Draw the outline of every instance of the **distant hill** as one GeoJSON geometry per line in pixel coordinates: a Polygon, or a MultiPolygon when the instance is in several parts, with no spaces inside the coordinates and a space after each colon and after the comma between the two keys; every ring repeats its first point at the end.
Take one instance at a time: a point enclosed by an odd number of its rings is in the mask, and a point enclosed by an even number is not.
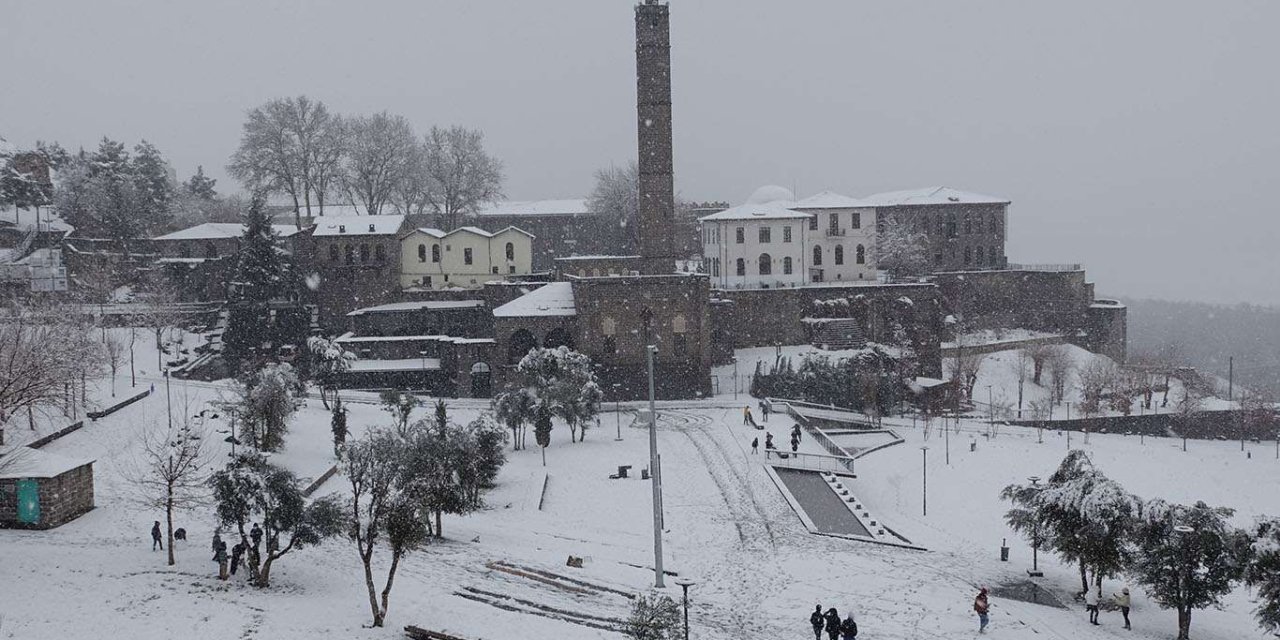
{"type": "Polygon", "coordinates": [[[1130,360],[1172,350],[1186,363],[1207,373],[1227,378],[1229,357],[1235,356],[1235,379],[1239,385],[1280,395],[1280,308],[1242,304],[1234,306],[1135,298],[1122,300],[1128,305],[1128,334],[1130,360]]]}

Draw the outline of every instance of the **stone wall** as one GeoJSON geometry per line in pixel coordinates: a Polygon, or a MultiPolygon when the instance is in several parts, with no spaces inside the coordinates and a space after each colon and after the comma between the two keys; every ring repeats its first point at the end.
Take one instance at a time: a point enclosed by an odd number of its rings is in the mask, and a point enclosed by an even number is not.
{"type": "Polygon", "coordinates": [[[1000,328],[1021,328],[1066,334],[1071,334],[1086,329],[1088,306],[1093,303],[1093,286],[1085,280],[1085,271],[988,270],[945,272],[934,274],[933,279],[939,288],[948,312],[961,318],[969,329],[1000,328]]]}
{"type": "Polygon", "coordinates": [[[19,524],[17,520],[16,479],[0,479],[0,527],[19,527],[37,529],[50,529],[66,523],[94,508],[94,487],[92,463],[88,463],[53,478],[37,478],[40,513],[39,522],[33,525],[19,524]]]}
{"type": "Polygon", "coordinates": [[[1089,350],[1109,357],[1119,363],[1124,363],[1127,358],[1127,307],[1115,300],[1098,300],[1087,309],[1087,327],[1088,343],[1084,346],[1089,350]]]}

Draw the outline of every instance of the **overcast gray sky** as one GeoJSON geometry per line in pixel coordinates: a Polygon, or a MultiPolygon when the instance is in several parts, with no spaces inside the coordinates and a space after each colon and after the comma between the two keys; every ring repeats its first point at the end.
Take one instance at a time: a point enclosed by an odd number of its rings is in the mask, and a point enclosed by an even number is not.
{"type": "MultiPolygon", "coordinates": [[[[684,198],[741,201],[761,183],[793,184],[803,196],[826,188],[857,196],[884,190],[941,184],[1012,198],[1009,256],[1018,262],[1083,262],[1101,293],[1280,305],[1280,218],[1275,186],[1280,173],[1279,1],[1204,2],[1147,1],[997,2],[674,0],[672,12],[677,187],[684,198]]],[[[184,179],[201,163],[223,190],[236,187],[222,168],[237,143],[244,111],[273,97],[306,93],[340,112],[397,111],[420,127],[457,123],[485,130],[491,149],[505,161],[510,199],[577,197],[589,192],[594,168],[635,156],[633,3],[626,0],[345,1],[239,2],[0,0],[0,135],[21,146],[41,139],[90,148],[103,134],[132,143],[145,136],[163,150],[184,179]]]]}

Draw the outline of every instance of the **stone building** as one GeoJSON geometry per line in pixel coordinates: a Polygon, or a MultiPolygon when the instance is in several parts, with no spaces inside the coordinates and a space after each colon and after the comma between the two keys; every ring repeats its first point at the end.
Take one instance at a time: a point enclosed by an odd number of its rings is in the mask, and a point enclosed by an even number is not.
{"type": "Polygon", "coordinates": [[[327,216],[315,218],[308,242],[301,249],[301,261],[310,266],[307,270],[312,277],[312,294],[320,312],[320,322],[323,326],[336,328],[342,325],[345,314],[355,308],[395,301],[400,289],[401,246],[400,239],[404,232],[405,216],[391,215],[371,216],[327,216]]]}
{"type": "Polygon", "coordinates": [[[66,523],[94,508],[94,494],[93,461],[64,457],[25,447],[13,447],[0,450],[0,516],[0,528],[50,529],[66,523]]]}
{"type": "Polygon", "coordinates": [[[875,207],[877,231],[882,232],[889,219],[894,218],[925,234],[928,240],[927,254],[930,271],[952,271],[966,269],[1000,267],[1007,262],[1005,249],[1008,221],[1009,199],[965,192],[947,187],[928,187],[919,189],[875,194],[861,199],[868,206],[875,207]]]}
{"type": "Polygon", "coordinates": [[[531,270],[535,272],[548,272],[552,270],[556,259],[562,257],[597,252],[603,232],[601,218],[589,209],[585,199],[563,199],[535,201],[507,201],[491,204],[478,211],[475,218],[480,227],[492,229],[497,228],[516,227],[532,235],[531,270]]]}
{"type": "MultiPolygon", "coordinates": [[[[162,260],[213,260],[237,254],[246,230],[246,225],[237,223],[204,223],[153,238],[151,244],[162,260]]],[[[299,230],[293,225],[276,224],[271,227],[285,251],[293,252],[295,239],[299,230]]]]}
{"type": "Polygon", "coordinates": [[[402,288],[442,289],[449,288],[481,288],[486,281],[514,276],[529,276],[532,271],[532,244],[535,239],[533,235],[512,225],[494,233],[468,226],[448,232],[430,228],[421,228],[410,231],[401,237],[401,255],[400,284],[402,288]]]}

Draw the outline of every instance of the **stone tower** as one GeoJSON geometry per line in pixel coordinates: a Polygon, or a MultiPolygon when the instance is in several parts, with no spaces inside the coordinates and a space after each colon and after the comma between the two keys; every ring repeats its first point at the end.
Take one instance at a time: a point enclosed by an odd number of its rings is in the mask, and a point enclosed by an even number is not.
{"type": "Polygon", "coordinates": [[[647,275],[660,275],[674,273],[676,257],[674,235],[674,201],[670,59],[669,6],[654,0],[643,0],[635,9],[636,31],[639,198],[638,221],[639,253],[643,257],[641,271],[647,275]]]}

